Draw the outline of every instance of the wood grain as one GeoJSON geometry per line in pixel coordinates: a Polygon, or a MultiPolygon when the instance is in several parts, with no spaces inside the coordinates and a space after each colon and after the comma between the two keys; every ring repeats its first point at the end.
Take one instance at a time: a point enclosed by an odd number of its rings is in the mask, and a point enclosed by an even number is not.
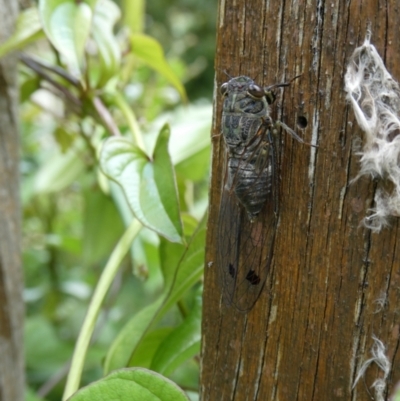
{"type": "Polygon", "coordinates": [[[204,295],[201,392],[203,400],[308,400],[370,400],[371,384],[383,374],[374,364],[368,369],[365,376],[353,389],[354,380],[363,362],[371,357],[372,336],[379,338],[387,348],[387,355],[392,365],[387,385],[388,396],[400,378],[399,332],[400,322],[400,252],[397,244],[399,220],[394,218],[390,227],[376,235],[359,224],[373,204],[376,183],[367,177],[351,183],[359,171],[359,158],[356,144],[364,137],[345,98],[344,77],[347,61],[355,48],[364,42],[368,21],[371,26],[373,42],[395,80],[400,80],[399,4],[395,0],[381,1],[290,1],[286,2],[227,0],[220,1],[215,68],[217,87],[227,80],[224,70],[231,76],[248,75],[262,85],[285,81],[301,73],[302,77],[281,93],[273,107],[273,116],[296,128],[297,116],[304,116],[308,122],[306,129],[297,131],[307,142],[316,141],[319,147],[316,151],[293,140],[289,135],[281,134],[280,174],[280,220],[275,245],[272,267],[265,290],[252,310],[244,314],[222,304],[215,263],[218,213],[221,189],[224,146],[220,133],[221,95],[216,91],[213,127],[213,158],[206,260],[206,267],[204,295]]]}

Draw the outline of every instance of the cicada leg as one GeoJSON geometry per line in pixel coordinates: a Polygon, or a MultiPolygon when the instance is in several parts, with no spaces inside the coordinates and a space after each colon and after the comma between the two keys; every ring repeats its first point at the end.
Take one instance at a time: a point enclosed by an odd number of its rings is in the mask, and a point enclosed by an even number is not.
{"type": "Polygon", "coordinates": [[[294,130],[289,127],[284,123],[283,122],[278,120],[279,121],[275,121],[275,127],[281,127],[295,139],[299,142],[306,145],[313,147],[318,148],[318,145],[315,145],[304,141],[294,130]]]}

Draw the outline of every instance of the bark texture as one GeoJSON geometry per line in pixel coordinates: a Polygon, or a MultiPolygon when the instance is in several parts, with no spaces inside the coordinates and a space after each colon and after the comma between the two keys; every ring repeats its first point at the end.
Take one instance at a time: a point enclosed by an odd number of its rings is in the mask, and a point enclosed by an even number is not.
{"type": "Polygon", "coordinates": [[[399,335],[400,331],[400,274],[399,219],[393,218],[391,227],[375,235],[359,224],[373,204],[377,184],[367,177],[351,183],[360,170],[356,144],[362,140],[363,135],[345,98],[343,78],[348,60],[355,48],[363,43],[369,21],[372,32],[372,41],[384,60],[389,71],[396,80],[400,80],[400,42],[397,37],[400,21],[400,6],[397,0],[377,1],[304,1],[220,0],[216,57],[216,83],[218,87],[228,79],[224,71],[232,76],[247,75],[263,86],[288,80],[299,74],[303,75],[281,94],[272,108],[274,116],[295,129],[297,117],[304,116],[309,123],[304,130],[296,129],[308,143],[315,139],[320,147],[316,150],[298,143],[283,132],[280,138],[280,221],[277,231],[272,264],[263,293],[253,309],[246,315],[222,303],[216,263],[217,225],[225,149],[220,127],[222,106],[221,95],[216,91],[213,128],[214,145],[207,245],[203,319],[201,400],[301,400],[370,400],[375,391],[370,387],[377,379],[384,378],[383,399],[388,399],[400,377],[399,335]],[[377,365],[372,363],[354,389],[353,384],[364,362],[370,358],[374,343],[373,336],[382,341],[390,368],[387,378],[377,365]]]}
{"type": "MultiPolygon", "coordinates": [[[[17,70],[16,58],[12,56],[7,56],[0,60],[0,356],[0,401],[22,401],[24,397],[25,382],[24,377],[23,348],[23,321],[24,311],[22,295],[22,270],[20,254],[20,224],[19,179],[18,105],[17,70]]],[[[18,13],[18,2],[13,0],[0,0],[0,43],[4,42],[13,32],[15,20],[18,13]]]]}

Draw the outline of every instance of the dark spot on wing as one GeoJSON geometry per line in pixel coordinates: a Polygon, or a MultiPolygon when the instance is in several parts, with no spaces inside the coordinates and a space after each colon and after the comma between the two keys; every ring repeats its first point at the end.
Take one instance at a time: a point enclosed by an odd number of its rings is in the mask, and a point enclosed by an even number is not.
{"type": "Polygon", "coordinates": [[[254,270],[249,270],[249,271],[246,276],[246,280],[247,280],[253,285],[258,285],[260,282],[260,277],[256,274],[254,270]]]}
{"type": "Polygon", "coordinates": [[[233,278],[234,278],[236,274],[236,270],[230,262],[228,269],[229,271],[229,275],[233,278]]]}

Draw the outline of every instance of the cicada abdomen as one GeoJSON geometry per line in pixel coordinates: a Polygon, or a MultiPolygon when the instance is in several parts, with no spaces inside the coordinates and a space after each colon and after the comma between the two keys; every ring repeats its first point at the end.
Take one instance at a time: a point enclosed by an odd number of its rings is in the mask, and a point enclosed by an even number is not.
{"type": "Polygon", "coordinates": [[[273,122],[270,116],[269,104],[274,100],[273,87],[286,86],[290,83],[278,84],[262,90],[250,77],[239,76],[222,85],[221,90],[225,97],[222,115],[222,132],[226,147],[225,161],[226,171],[220,206],[218,226],[218,270],[226,301],[242,311],[250,310],[258,299],[267,278],[272,257],[278,218],[279,182],[279,174],[277,170],[277,156],[273,131],[277,125],[282,126],[299,141],[304,142],[291,129],[281,122],[273,122]]]}

